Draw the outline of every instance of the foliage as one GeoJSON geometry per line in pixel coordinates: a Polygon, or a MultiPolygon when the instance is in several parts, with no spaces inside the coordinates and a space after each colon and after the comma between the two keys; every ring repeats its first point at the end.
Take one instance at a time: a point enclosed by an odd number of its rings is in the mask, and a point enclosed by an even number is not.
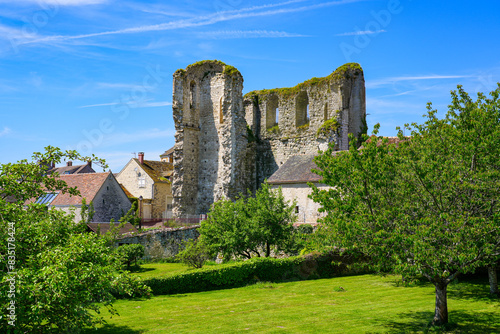
{"type": "Polygon", "coordinates": [[[220,252],[226,261],[234,257],[250,258],[254,256],[270,256],[272,249],[276,252],[283,250],[280,246],[292,237],[293,223],[296,218],[293,212],[295,204],[290,204],[284,199],[281,188],[272,190],[268,184],[264,183],[260,189],[256,191],[255,197],[240,198],[233,202],[229,200],[222,200],[214,203],[211,208],[206,221],[202,221],[199,231],[202,238],[214,253],[220,252]]]}
{"type": "Polygon", "coordinates": [[[131,266],[133,261],[136,265],[138,260],[144,256],[145,249],[143,245],[139,244],[124,244],[116,248],[116,252],[118,256],[122,263],[126,265],[128,270],[131,266]]]}
{"type": "Polygon", "coordinates": [[[302,131],[307,131],[309,128],[310,125],[309,118],[306,123],[301,125],[297,127],[297,129],[299,132],[302,131]]]}
{"type": "Polygon", "coordinates": [[[92,200],[87,206],[86,202],[86,198],[82,198],[81,211],[81,223],[88,223],[92,222],[95,212],[92,200]]]}
{"type": "Polygon", "coordinates": [[[257,281],[274,282],[293,280],[316,279],[330,277],[348,271],[347,263],[352,263],[355,257],[340,254],[336,252],[329,252],[324,254],[318,253],[302,256],[274,259],[276,258],[255,258],[245,261],[216,266],[182,273],[170,276],[145,280],[144,283],[150,287],[155,295],[172,294],[205,291],[243,286],[257,281]]]}
{"type": "Polygon", "coordinates": [[[330,190],[321,190],[313,185],[312,197],[328,215],[323,220],[328,244],[349,249],[356,248],[371,257],[381,269],[392,269],[407,279],[423,276],[436,286],[436,310],[433,324],[445,324],[448,320],[446,296],[447,286],[461,273],[474,272],[478,267],[494,263],[500,253],[500,217],[498,188],[500,184],[500,117],[500,84],[498,89],[490,93],[491,100],[480,94],[474,102],[460,86],[452,94],[452,102],[444,119],[439,119],[429,103],[426,123],[405,126],[411,133],[411,138],[405,138],[400,130],[399,144],[389,144],[387,138],[373,137],[364,143],[361,150],[356,150],[355,137],[348,152],[333,155],[333,146],[315,159],[322,182],[331,186],[330,190]]]}
{"type": "Polygon", "coordinates": [[[137,227],[142,219],[138,216],[138,212],[137,209],[138,203],[137,201],[133,201],[131,207],[126,214],[122,216],[119,220],[120,223],[126,223],[128,222],[137,227]]]}
{"type": "Polygon", "coordinates": [[[279,135],[281,132],[278,124],[274,126],[267,129],[266,131],[270,134],[272,134],[279,135]]]}
{"type": "Polygon", "coordinates": [[[332,119],[327,120],[318,128],[317,132],[317,136],[318,136],[322,135],[327,136],[331,135],[331,133],[337,131],[339,124],[336,118],[332,118],[332,119]]]}
{"type": "Polygon", "coordinates": [[[48,167],[53,163],[60,163],[62,159],[87,161],[89,158],[79,156],[75,151],[63,152],[56,148],[47,147],[45,153],[35,153],[31,162],[24,160],[17,163],[1,164],[0,169],[0,258],[10,265],[0,268],[0,303],[2,310],[0,321],[0,332],[7,332],[9,327],[6,308],[12,300],[12,293],[9,288],[9,282],[15,281],[16,330],[27,333],[36,329],[39,332],[48,332],[55,326],[61,331],[75,331],[84,326],[91,326],[102,322],[102,318],[93,312],[99,309],[98,304],[103,305],[114,315],[112,292],[132,293],[137,294],[148,293],[148,289],[136,280],[118,272],[118,263],[107,246],[108,240],[93,234],[82,233],[81,226],[74,224],[73,217],[53,208],[49,209],[44,205],[31,202],[48,192],[68,192],[76,196],[80,193],[76,188],[69,188],[55,173],[47,174],[48,167]]]}
{"type": "Polygon", "coordinates": [[[202,268],[206,261],[211,258],[208,246],[207,246],[200,237],[196,240],[189,240],[184,244],[185,248],[175,256],[179,261],[191,267],[196,268],[202,268]]]}
{"type": "Polygon", "coordinates": [[[247,127],[247,135],[248,143],[257,142],[258,140],[258,139],[254,134],[252,130],[248,124],[247,123],[246,129],[247,127]]]}

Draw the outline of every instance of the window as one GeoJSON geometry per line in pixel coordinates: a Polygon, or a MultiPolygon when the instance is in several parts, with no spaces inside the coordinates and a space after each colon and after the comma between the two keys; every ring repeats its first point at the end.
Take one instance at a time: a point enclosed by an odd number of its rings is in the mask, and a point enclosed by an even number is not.
{"type": "Polygon", "coordinates": [[[38,198],[35,202],[35,203],[40,204],[50,205],[50,203],[54,200],[58,193],[46,193],[38,198]]]}
{"type": "Polygon", "coordinates": [[[138,187],[141,188],[145,188],[146,186],[145,178],[139,178],[138,181],[138,187]]]}
{"type": "Polygon", "coordinates": [[[296,127],[299,127],[305,125],[309,123],[309,103],[308,96],[306,91],[301,91],[297,96],[295,101],[296,107],[296,127]]]}
{"type": "Polygon", "coordinates": [[[299,212],[299,206],[296,206],[295,209],[295,213],[298,214],[299,212]]]}
{"type": "Polygon", "coordinates": [[[278,107],[279,107],[279,103],[278,96],[274,95],[273,95],[268,98],[266,105],[266,129],[268,129],[272,128],[277,125],[278,125],[279,112],[278,107]]]}
{"type": "Polygon", "coordinates": [[[223,114],[223,99],[221,96],[220,100],[219,109],[219,120],[220,124],[223,124],[224,123],[223,114]]]}

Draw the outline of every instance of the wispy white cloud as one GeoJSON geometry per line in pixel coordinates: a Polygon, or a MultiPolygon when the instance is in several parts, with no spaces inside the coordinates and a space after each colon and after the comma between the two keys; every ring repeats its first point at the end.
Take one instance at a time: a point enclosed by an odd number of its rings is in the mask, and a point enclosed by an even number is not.
{"type": "Polygon", "coordinates": [[[407,76],[393,77],[376,80],[366,82],[366,88],[374,88],[386,85],[390,85],[401,82],[413,81],[430,80],[458,79],[463,78],[468,78],[475,77],[472,75],[424,75],[420,76],[407,76]]]}
{"type": "Polygon", "coordinates": [[[7,135],[11,133],[12,132],[10,128],[6,127],[5,126],[1,132],[0,130],[0,137],[6,136],[7,135]]]}
{"type": "Polygon", "coordinates": [[[36,38],[30,40],[26,40],[23,44],[38,43],[43,43],[58,42],[79,39],[109,35],[143,33],[147,32],[172,30],[205,26],[212,25],[221,22],[256,17],[269,16],[300,12],[340,5],[363,1],[364,0],[345,0],[331,1],[298,7],[292,7],[267,10],[267,8],[302,2],[301,0],[294,0],[276,4],[250,7],[241,9],[224,11],[217,12],[188,19],[177,20],[169,22],[151,25],[146,25],[129,28],[87,34],[73,35],[59,35],[36,38]]]}
{"type": "Polygon", "coordinates": [[[254,30],[247,31],[235,30],[230,31],[226,30],[222,31],[201,32],[200,36],[204,38],[219,39],[228,39],[251,38],[280,38],[303,37],[310,37],[310,36],[299,34],[280,31],[254,30]]]}
{"type": "Polygon", "coordinates": [[[171,106],[172,104],[171,102],[167,101],[149,102],[151,101],[130,101],[123,103],[125,102],[115,101],[117,102],[104,103],[98,104],[86,105],[78,107],[79,108],[89,108],[96,107],[111,106],[123,104],[127,105],[133,108],[141,108],[156,107],[171,106]]]}
{"type": "Polygon", "coordinates": [[[364,35],[377,34],[386,32],[388,31],[381,29],[383,30],[370,31],[372,30],[360,31],[348,32],[335,35],[337,36],[349,36],[364,35]]]}
{"type": "MultiPolygon", "coordinates": [[[[16,0],[17,3],[31,3],[36,4],[40,6],[46,5],[63,6],[73,6],[92,5],[106,3],[109,1],[107,0],[16,0]]],[[[12,0],[0,0],[0,3],[12,3],[12,0]]]]}

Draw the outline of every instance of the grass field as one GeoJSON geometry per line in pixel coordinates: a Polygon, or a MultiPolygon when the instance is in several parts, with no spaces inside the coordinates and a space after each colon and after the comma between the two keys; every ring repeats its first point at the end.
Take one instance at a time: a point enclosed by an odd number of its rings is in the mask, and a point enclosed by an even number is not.
{"type": "Polygon", "coordinates": [[[190,270],[189,267],[181,263],[146,263],[140,265],[140,268],[133,268],[132,272],[132,276],[141,277],[142,279],[146,279],[156,277],[162,277],[171,275],[190,270]]]}
{"type": "MultiPolygon", "coordinates": [[[[189,294],[154,297],[148,300],[120,300],[114,305],[121,316],[106,316],[107,324],[98,330],[88,330],[84,333],[232,333],[239,332],[262,333],[415,333],[426,332],[434,310],[434,288],[427,283],[408,287],[399,286],[397,277],[391,276],[361,275],[326,279],[275,284],[263,283],[242,288],[189,294]]],[[[500,300],[489,298],[487,282],[476,280],[450,285],[448,295],[449,316],[453,325],[447,333],[500,333],[500,300]]]]}

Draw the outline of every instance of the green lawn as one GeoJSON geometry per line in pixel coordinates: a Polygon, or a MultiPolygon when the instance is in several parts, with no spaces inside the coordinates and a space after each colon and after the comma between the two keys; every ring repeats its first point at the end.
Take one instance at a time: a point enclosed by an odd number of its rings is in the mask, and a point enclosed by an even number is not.
{"type": "Polygon", "coordinates": [[[180,263],[147,263],[140,265],[140,269],[133,268],[132,272],[132,276],[140,277],[143,279],[147,279],[155,277],[162,277],[171,275],[190,270],[193,270],[184,264],[180,263]]]}
{"type": "MultiPolygon", "coordinates": [[[[427,284],[408,287],[398,286],[396,276],[383,277],[372,275],[355,276],[276,284],[264,283],[242,288],[169,296],[158,296],[148,300],[120,300],[115,304],[120,316],[106,316],[108,324],[96,331],[88,330],[84,333],[232,333],[236,332],[265,333],[401,333],[424,332],[428,323],[432,319],[434,308],[434,287],[427,284]]],[[[500,333],[500,300],[489,298],[487,282],[472,281],[451,285],[449,289],[449,307],[450,321],[456,324],[449,333],[500,333]]]]}

